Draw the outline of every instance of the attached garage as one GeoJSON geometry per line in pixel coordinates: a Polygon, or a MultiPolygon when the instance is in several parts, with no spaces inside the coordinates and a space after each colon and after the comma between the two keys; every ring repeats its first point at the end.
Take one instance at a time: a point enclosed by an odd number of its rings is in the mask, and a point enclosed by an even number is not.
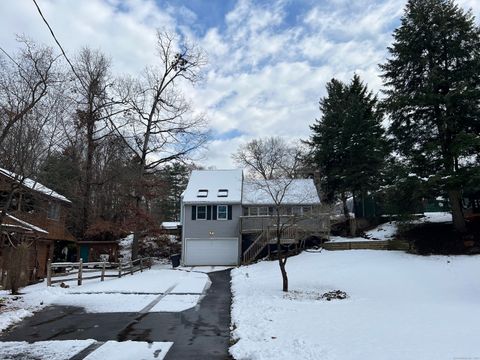
{"type": "Polygon", "coordinates": [[[214,265],[237,265],[239,260],[239,242],[238,238],[186,238],[185,241],[184,258],[183,262],[185,266],[214,265]]]}

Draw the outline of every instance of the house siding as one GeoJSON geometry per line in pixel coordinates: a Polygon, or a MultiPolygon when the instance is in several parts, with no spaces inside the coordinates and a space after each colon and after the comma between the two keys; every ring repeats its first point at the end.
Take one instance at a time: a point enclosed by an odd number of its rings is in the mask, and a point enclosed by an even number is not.
{"type": "Polygon", "coordinates": [[[184,207],[184,213],[183,238],[238,238],[240,233],[240,217],[242,214],[242,206],[239,204],[232,205],[232,220],[192,220],[192,205],[185,204],[184,207]],[[210,231],[215,234],[211,236],[210,231]]]}

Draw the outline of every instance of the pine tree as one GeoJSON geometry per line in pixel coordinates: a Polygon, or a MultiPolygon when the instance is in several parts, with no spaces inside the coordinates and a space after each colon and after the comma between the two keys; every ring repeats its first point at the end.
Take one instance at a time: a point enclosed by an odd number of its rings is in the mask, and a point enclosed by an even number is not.
{"type": "Polygon", "coordinates": [[[461,202],[461,190],[470,173],[474,168],[480,145],[480,110],[480,31],[471,12],[466,12],[460,8],[451,0],[411,0],[406,4],[406,9],[399,28],[395,30],[393,46],[389,47],[390,58],[381,66],[385,85],[387,85],[385,107],[390,112],[391,122],[390,132],[394,137],[398,152],[408,161],[411,171],[420,177],[429,177],[436,183],[440,182],[449,197],[455,229],[461,232],[466,231],[461,202]]]}
{"type": "Polygon", "coordinates": [[[327,85],[327,96],[320,100],[320,109],[323,116],[310,128],[313,132],[309,142],[313,150],[315,163],[321,170],[323,178],[323,187],[327,202],[332,202],[339,196],[343,201],[345,215],[348,219],[348,211],[346,207],[347,194],[365,194],[378,188],[381,177],[381,173],[388,150],[387,142],[385,138],[384,130],[381,124],[383,117],[378,108],[378,100],[356,74],[348,85],[333,78],[327,85]]]}

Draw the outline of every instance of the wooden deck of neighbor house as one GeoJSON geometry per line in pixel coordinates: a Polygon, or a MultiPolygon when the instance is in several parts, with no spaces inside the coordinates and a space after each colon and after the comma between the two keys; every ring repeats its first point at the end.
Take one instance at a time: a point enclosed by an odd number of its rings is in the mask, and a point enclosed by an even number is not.
{"type": "MultiPolygon", "coordinates": [[[[315,236],[321,238],[328,239],[330,231],[330,214],[325,214],[311,214],[307,216],[285,215],[280,216],[280,224],[282,231],[282,235],[280,241],[282,245],[298,245],[301,241],[310,236],[315,236]]],[[[242,259],[243,263],[249,263],[255,260],[258,256],[265,248],[268,244],[277,244],[277,232],[278,220],[276,216],[272,215],[265,215],[263,216],[244,216],[240,217],[240,229],[242,235],[247,234],[254,235],[255,239],[243,253],[242,259]]]]}

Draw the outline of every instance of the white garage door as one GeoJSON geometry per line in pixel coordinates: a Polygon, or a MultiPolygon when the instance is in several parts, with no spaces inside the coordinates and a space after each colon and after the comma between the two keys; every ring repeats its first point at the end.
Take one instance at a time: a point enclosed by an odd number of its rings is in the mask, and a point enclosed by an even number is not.
{"type": "Polygon", "coordinates": [[[238,238],[226,238],[204,239],[198,239],[188,238],[184,240],[186,245],[185,252],[185,258],[184,265],[188,266],[207,265],[238,265],[238,238]]]}

